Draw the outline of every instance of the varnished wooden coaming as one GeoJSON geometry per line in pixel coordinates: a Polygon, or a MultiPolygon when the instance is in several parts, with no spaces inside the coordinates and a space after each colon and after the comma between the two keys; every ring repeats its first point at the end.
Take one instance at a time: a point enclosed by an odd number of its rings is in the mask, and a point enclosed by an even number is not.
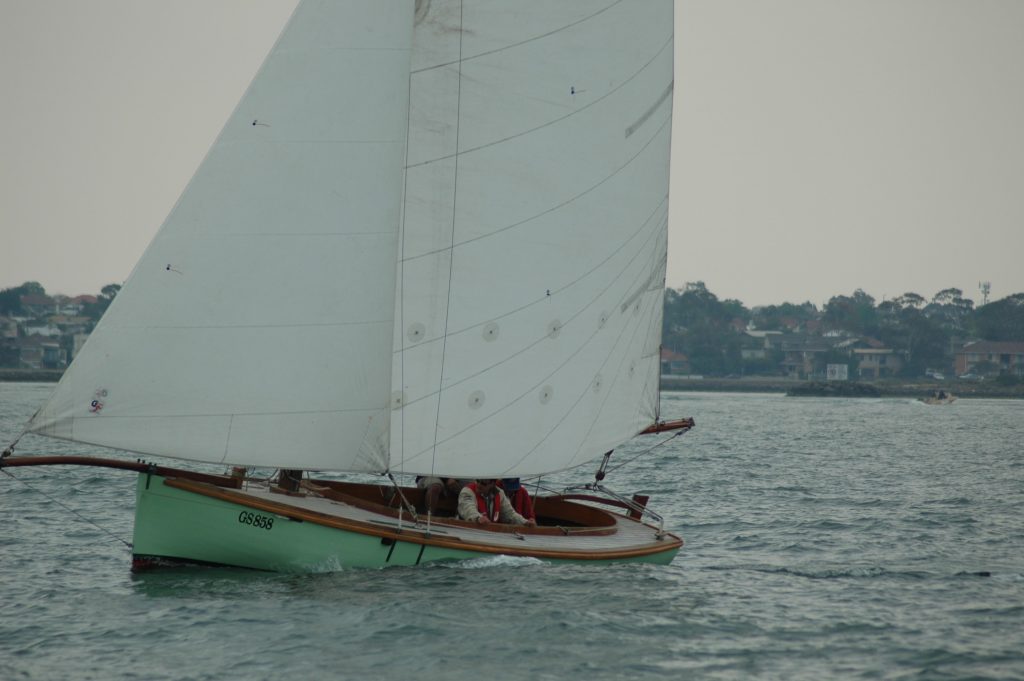
{"type": "MultiPolygon", "coordinates": [[[[535,513],[544,520],[544,524],[534,528],[503,524],[492,524],[487,526],[488,531],[513,533],[565,535],[565,528],[570,528],[573,533],[586,533],[594,535],[611,534],[616,531],[617,521],[611,514],[600,509],[585,505],[558,503],[562,498],[534,497],[535,513]]],[[[323,496],[391,517],[397,518],[399,514],[398,505],[400,498],[393,489],[379,485],[319,480],[314,480],[310,483],[323,496]]],[[[443,498],[438,502],[443,515],[435,516],[433,520],[449,525],[480,528],[477,524],[459,519],[455,517],[456,502],[451,498],[443,498]]],[[[422,507],[423,490],[412,488],[402,488],[402,493],[408,501],[418,508],[422,507]]]]}

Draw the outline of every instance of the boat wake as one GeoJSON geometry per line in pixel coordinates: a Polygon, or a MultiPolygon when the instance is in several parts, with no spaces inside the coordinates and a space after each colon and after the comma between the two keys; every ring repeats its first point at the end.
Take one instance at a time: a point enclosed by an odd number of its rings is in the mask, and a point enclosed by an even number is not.
{"type": "Polygon", "coordinates": [[[446,562],[442,564],[445,567],[459,569],[489,569],[499,567],[527,567],[541,565],[545,565],[544,561],[537,558],[516,556],[498,555],[470,559],[453,562],[446,562]]]}

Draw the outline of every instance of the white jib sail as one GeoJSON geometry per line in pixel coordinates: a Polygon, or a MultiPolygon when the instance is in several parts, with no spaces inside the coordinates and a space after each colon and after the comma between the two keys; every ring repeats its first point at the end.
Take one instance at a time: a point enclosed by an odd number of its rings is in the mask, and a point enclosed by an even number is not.
{"type": "Polygon", "coordinates": [[[311,469],[386,470],[397,240],[400,218],[408,116],[408,91],[414,0],[302,1],[220,135],[110,309],[29,429],[41,434],[137,452],[213,462],[311,469]]]}
{"type": "Polygon", "coordinates": [[[533,475],[568,468],[602,455],[651,423],[656,416],[666,251],[673,78],[673,0],[420,0],[417,5],[410,98],[410,134],[396,320],[391,463],[394,469],[468,477],[533,475]]]}

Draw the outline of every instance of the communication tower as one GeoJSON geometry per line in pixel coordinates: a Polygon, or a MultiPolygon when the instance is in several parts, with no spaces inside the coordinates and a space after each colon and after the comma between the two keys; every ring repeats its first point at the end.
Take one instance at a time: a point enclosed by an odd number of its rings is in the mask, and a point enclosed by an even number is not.
{"type": "Polygon", "coordinates": [[[979,282],[978,286],[982,294],[983,298],[983,305],[988,305],[988,298],[991,288],[991,283],[986,281],[987,282],[979,282]]]}

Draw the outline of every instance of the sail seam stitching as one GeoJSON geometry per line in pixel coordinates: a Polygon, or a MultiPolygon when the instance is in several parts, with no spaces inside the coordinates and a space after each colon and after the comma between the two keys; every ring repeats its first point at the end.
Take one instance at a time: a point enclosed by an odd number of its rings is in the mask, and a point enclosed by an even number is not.
{"type": "MultiPolygon", "coordinates": [[[[407,168],[415,168],[450,159],[462,155],[473,153],[489,147],[495,146],[555,125],[589,109],[615,94],[633,81],[661,56],[667,46],[674,45],[674,39],[671,35],[654,55],[637,70],[613,89],[585,105],[566,114],[537,126],[506,137],[473,147],[435,158],[419,162],[407,168]]],[[[655,105],[651,106],[649,116],[655,112],[664,100],[664,94],[662,94],[655,105]]],[[[671,93],[674,87],[674,82],[670,82],[665,91],[671,93]]],[[[629,137],[632,133],[625,135],[629,137]]]]}
{"type": "MultiPolygon", "coordinates": [[[[449,442],[463,433],[493,418],[526,397],[542,385],[584,350],[598,333],[601,329],[595,329],[585,343],[583,343],[558,366],[539,381],[514,399],[493,412],[439,442],[435,439],[434,448],[440,443],[449,442]]],[[[528,452],[508,470],[512,469],[517,464],[524,460],[544,442],[547,438],[569,415],[583,397],[587,389],[585,389],[558,423],[528,452]]],[[[622,337],[629,325],[624,324],[614,345],[612,351],[619,346],[622,337]]],[[[427,450],[422,450],[409,458],[416,458],[427,450]]],[[[635,336],[636,326],[633,326],[635,336]]],[[[609,356],[613,353],[609,352],[609,356]]]]}
{"type": "MultiPolygon", "coordinates": [[[[557,289],[551,291],[552,295],[566,291],[596,272],[613,258],[650,225],[652,220],[666,204],[668,197],[666,196],[647,217],[640,223],[640,227],[626,238],[623,243],[610,250],[610,254],[591,268],[572,281],[557,289]]],[[[455,336],[481,327],[491,321],[500,320],[539,304],[548,300],[549,296],[545,295],[502,314],[490,318],[485,322],[470,325],[446,335],[455,336]]],[[[415,343],[416,347],[435,342],[442,338],[439,336],[415,343]]],[[[407,346],[395,352],[402,352],[414,346],[407,346]]],[[[667,219],[667,214],[664,220],[658,220],[659,224],[667,219]]],[[[600,292],[606,291],[607,287],[600,292]]],[[[635,254],[630,260],[636,257],[635,254]]],[[[642,251],[643,243],[640,248],[642,251]]]]}
{"type": "MultiPolygon", "coordinates": [[[[589,437],[592,432],[594,427],[598,422],[606,404],[610,396],[611,391],[607,391],[602,401],[601,407],[602,408],[595,410],[595,415],[586,434],[581,440],[576,452],[571,460],[575,460],[579,454],[582,447],[589,437]]],[[[632,325],[632,332],[629,342],[632,343],[636,336],[639,329],[639,325],[632,325]]],[[[585,393],[583,391],[571,409],[566,412],[566,418],[574,410],[585,393]]],[[[622,357],[620,360],[619,365],[616,371],[616,374],[621,371],[623,363],[627,360],[627,356],[624,352],[622,357]]],[[[622,338],[627,327],[623,326],[623,334],[617,339],[615,348],[611,348],[613,352],[617,347],[622,338]]],[[[536,447],[526,454],[520,461],[520,462],[526,459],[532,452],[536,450],[536,447]]],[[[609,352],[606,362],[610,359],[612,352],[609,352]]],[[[554,428],[548,433],[554,432],[555,428],[554,428]]],[[[543,440],[536,446],[539,447],[543,440]]]]}
{"type": "MultiPolygon", "coordinates": [[[[514,353],[472,374],[440,388],[437,392],[432,392],[409,402],[409,404],[414,404],[462,384],[512,360],[547,340],[549,336],[545,334],[514,353]]],[[[637,251],[623,267],[619,274],[606,286],[569,318],[564,325],[567,326],[583,315],[604,293],[608,291],[629,267],[645,250],[651,237],[647,237],[637,250],[637,251]]],[[[657,230],[650,236],[657,236],[657,230]]],[[[656,224],[661,225],[662,220],[656,224]]]]}
{"type": "Polygon", "coordinates": [[[232,418],[236,416],[244,417],[251,416],[280,416],[318,414],[339,414],[364,412],[369,413],[375,413],[382,410],[378,407],[364,408],[320,410],[270,411],[237,412],[214,413],[210,412],[195,414],[182,413],[178,414],[160,414],[148,415],[144,414],[134,415],[121,415],[105,413],[100,418],[106,420],[125,420],[138,419],[221,418],[227,417],[232,418]]]}
{"type": "Polygon", "coordinates": [[[195,241],[207,240],[211,241],[223,238],[233,238],[290,237],[339,237],[362,236],[376,236],[389,237],[393,233],[386,231],[330,231],[282,232],[256,231],[252,232],[222,232],[212,236],[196,235],[195,241]]]}
{"type": "MultiPolygon", "coordinates": [[[[661,295],[655,297],[655,305],[660,304],[662,309],[660,315],[658,309],[654,309],[649,316],[649,321],[647,337],[651,338],[656,327],[663,325],[664,291],[665,276],[667,269],[667,248],[658,258],[658,268],[662,273],[660,291],[661,295]]],[[[662,334],[659,328],[657,335],[659,341],[656,353],[657,357],[654,362],[655,371],[653,377],[649,372],[645,380],[641,394],[646,395],[653,379],[659,386],[655,387],[656,395],[653,420],[656,422],[660,416],[660,341],[662,334]]],[[[648,360],[651,355],[641,355],[640,361],[648,360]]],[[[637,403],[638,414],[643,404],[637,403]]]]}
{"type": "Polygon", "coordinates": [[[560,203],[519,221],[485,234],[470,238],[458,243],[453,243],[452,247],[432,250],[409,258],[407,261],[411,261],[449,251],[483,239],[489,238],[528,223],[571,204],[592,192],[616,176],[630,165],[647,150],[671,121],[671,114],[659,128],[641,148],[621,166],[594,184],[578,194],[560,203]]]}
{"type": "MultiPolygon", "coordinates": [[[[582,437],[575,453],[570,461],[575,460],[598,422],[607,402],[611,395],[611,390],[605,392],[599,409],[594,410],[594,417],[586,434],[582,437]]],[[[632,343],[636,336],[640,325],[624,325],[614,346],[610,350],[602,364],[603,369],[622,341],[628,328],[633,328],[628,343],[632,343]]],[[[576,408],[586,392],[584,389],[580,394],[576,401],[566,413],[564,418],[529,452],[527,452],[516,464],[520,463],[529,457],[557,428],[576,408]]],[[[614,373],[616,376],[621,372],[623,364],[628,357],[624,352],[614,373]]]]}
{"type": "Polygon", "coordinates": [[[219,146],[264,145],[285,145],[292,144],[315,145],[397,145],[401,144],[402,140],[384,139],[367,140],[363,139],[300,139],[277,138],[273,139],[257,139],[235,138],[222,141],[219,146]]]}
{"type": "MultiPolygon", "coordinates": [[[[486,56],[494,54],[521,46],[525,44],[546,38],[586,22],[622,3],[625,0],[616,0],[607,6],[589,15],[569,24],[561,26],[546,33],[528,38],[517,43],[507,45],[467,57],[462,58],[462,41],[460,36],[460,56],[458,61],[451,61],[426,67],[413,71],[413,75],[450,66],[457,63],[461,66],[461,64],[486,56]]],[[[460,29],[462,21],[460,4],[460,29]]]]}
{"type": "Polygon", "coordinates": [[[388,320],[367,320],[369,321],[317,323],[283,324],[252,324],[230,325],[111,325],[107,328],[126,330],[160,330],[209,329],[213,330],[220,329],[251,329],[274,328],[278,329],[301,328],[326,328],[360,326],[372,326],[389,324],[388,320]]]}

